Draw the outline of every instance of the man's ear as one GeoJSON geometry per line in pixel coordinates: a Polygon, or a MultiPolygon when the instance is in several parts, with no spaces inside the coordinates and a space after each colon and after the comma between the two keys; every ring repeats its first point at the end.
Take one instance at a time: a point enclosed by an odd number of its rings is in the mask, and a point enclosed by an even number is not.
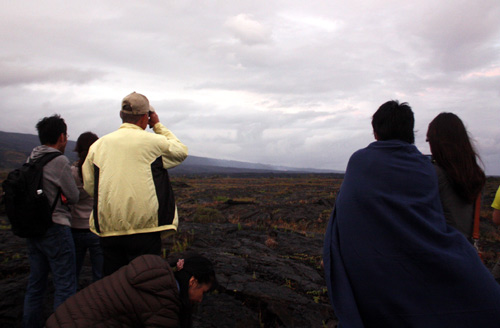
{"type": "Polygon", "coordinates": [[[374,131],[373,132],[374,136],[377,141],[379,140],[378,134],[374,131]]]}
{"type": "Polygon", "coordinates": [[[66,140],[66,133],[61,133],[59,137],[58,138],[58,143],[64,143],[66,140]]]}
{"type": "Polygon", "coordinates": [[[149,120],[149,118],[148,114],[144,114],[140,120],[139,123],[141,127],[145,130],[147,128],[149,120]]]}
{"type": "Polygon", "coordinates": [[[196,287],[198,283],[197,279],[193,276],[192,276],[189,281],[189,287],[196,287]]]}

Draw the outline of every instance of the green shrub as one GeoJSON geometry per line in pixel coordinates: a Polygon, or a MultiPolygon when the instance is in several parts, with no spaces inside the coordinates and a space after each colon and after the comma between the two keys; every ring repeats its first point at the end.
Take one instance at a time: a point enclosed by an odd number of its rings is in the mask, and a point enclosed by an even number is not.
{"type": "Polygon", "coordinates": [[[196,222],[204,223],[215,222],[221,222],[224,220],[224,216],[217,209],[206,207],[198,207],[192,219],[196,222]]]}
{"type": "Polygon", "coordinates": [[[214,196],[214,200],[217,202],[221,202],[222,203],[227,202],[230,198],[223,196],[216,196],[215,198],[214,196]]]}

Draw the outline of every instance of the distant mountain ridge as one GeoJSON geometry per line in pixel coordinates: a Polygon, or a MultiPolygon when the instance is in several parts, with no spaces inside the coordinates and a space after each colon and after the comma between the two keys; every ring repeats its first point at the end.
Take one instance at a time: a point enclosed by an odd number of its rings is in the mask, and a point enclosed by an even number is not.
{"type": "MultiPolygon", "coordinates": [[[[174,174],[233,174],[246,173],[251,174],[260,173],[264,174],[275,173],[318,173],[322,174],[337,173],[344,173],[339,171],[304,168],[297,168],[245,162],[232,160],[226,160],[202,157],[191,155],[180,165],[168,171],[174,174]]],[[[29,134],[6,132],[0,131],[0,169],[10,170],[16,168],[24,163],[34,147],[41,145],[37,135],[29,134]]],[[[65,154],[69,159],[72,162],[77,160],[77,154],[73,151],[77,142],[69,140],[66,149],[65,154]]]]}
{"type": "MultiPolygon", "coordinates": [[[[37,135],[18,133],[13,133],[0,131],[0,169],[12,169],[17,167],[24,163],[34,147],[35,147],[41,144],[37,135]]],[[[68,141],[65,154],[69,159],[71,161],[76,161],[77,157],[76,153],[72,151],[75,147],[76,143],[73,141],[68,141]]]]}

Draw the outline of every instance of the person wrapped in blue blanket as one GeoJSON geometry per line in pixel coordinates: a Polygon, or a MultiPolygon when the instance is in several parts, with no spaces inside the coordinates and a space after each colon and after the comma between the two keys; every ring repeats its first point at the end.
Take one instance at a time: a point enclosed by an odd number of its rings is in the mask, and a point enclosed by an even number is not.
{"type": "Polygon", "coordinates": [[[500,323],[500,288],[479,258],[475,249],[459,231],[446,224],[439,195],[437,175],[429,158],[421,154],[414,145],[414,116],[409,104],[390,101],[381,106],[372,117],[372,125],[376,141],[352,154],[326,231],[323,257],[326,281],[331,303],[342,327],[352,328],[371,327],[498,327],[500,323]]]}

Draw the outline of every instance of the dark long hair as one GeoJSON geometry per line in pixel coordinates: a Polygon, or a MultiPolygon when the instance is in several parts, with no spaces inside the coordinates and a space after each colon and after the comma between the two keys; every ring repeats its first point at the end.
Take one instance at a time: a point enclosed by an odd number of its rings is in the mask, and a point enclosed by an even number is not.
{"type": "Polygon", "coordinates": [[[472,203],[481,191],[485,183],[485,173],[478,164],[476,159],[480,159],[471,142],[467,131],[461,119],[456,115],[452,113],[441,113],[429,124],[427,136],[433,158],[436,162],[445,172],[457,194],[467,202],[472,203]]]}
{"type": "Polygon", "coordinates": [[[82,178],[82,166],[87,156],[90,147],[97,139],[98,141],[98,136],[95,134],[91,132],[84,132],[78,137],[74,151],[77,152],[79,158],[77,164],[80,178],[82,178]]]}
{"type": "Polygon", "coordinates": [[[211,291],[217,287],[217,282],[212,262],[203,256],[197,255],[192,255],[184,260],[184,265],[182,270],[175,271],[174,274],[175,278],[179,284],[180,288],[180,298],[182,304],[180,314],[180,326],[183,328],[191,327],[192,323],[191,313],[192,307],[189,298],[188,289],[189,291],[189,281],[192,276],[197,280],[199,284],[211,284],[211,291]]]}

